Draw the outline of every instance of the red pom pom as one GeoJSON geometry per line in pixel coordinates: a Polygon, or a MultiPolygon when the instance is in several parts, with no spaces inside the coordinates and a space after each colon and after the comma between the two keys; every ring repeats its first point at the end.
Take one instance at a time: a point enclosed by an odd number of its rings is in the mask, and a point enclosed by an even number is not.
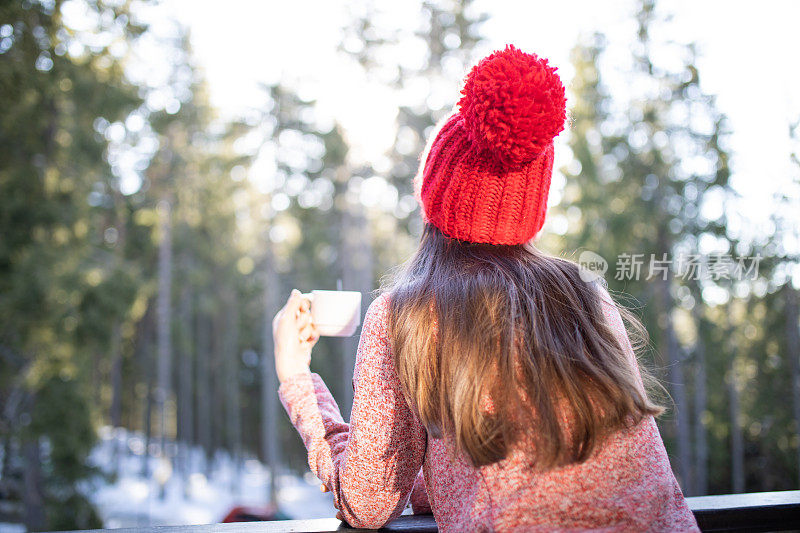
{"type": "Polygon", "coordinates": [[[549,66],[547,59],[523,52],[509,44],[505,50],[495,52],[482,60],[471,70],[466,79],[459,105],[472,141],[493,154],[503,163],[509,165],[529,162],[537,158],[563,129],[566,116],[565,89],[554,67],[549,66]]]}

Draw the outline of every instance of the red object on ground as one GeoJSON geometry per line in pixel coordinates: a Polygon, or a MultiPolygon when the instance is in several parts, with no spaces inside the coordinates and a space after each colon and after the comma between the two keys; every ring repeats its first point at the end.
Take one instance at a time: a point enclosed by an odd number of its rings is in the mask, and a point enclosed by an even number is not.
{"type": "Polygon", "coordinates": [[[234,506],[223,519],[221,523],[244,522],[281,520],[286,519],[275,506],[234,506]]]}

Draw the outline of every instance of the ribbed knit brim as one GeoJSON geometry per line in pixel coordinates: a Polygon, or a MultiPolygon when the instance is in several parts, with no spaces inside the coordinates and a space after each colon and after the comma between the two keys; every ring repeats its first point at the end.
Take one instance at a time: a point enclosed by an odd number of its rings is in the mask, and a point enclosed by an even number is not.
{"type": "Polygon", "coordinates": [[[462,115],[456,112],[443,125],[430,145],[418,187],[425,221],[434,225],[448,237],[470,242],[508,245],[525,243],[534,237],[544,224],[553,163],[553,147],[552,143],[534,160],[523,164],[510,166],[501,162],[471,141],[462,115]]]}

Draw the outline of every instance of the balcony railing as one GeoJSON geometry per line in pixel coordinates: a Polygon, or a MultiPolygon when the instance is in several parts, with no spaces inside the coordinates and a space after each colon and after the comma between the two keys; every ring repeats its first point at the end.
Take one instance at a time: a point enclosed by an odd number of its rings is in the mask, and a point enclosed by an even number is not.
{"type": "MultiPolygon", "coordinates": [[[[703,531],[719,532],[748,531],[784,531],[800,529],[800,491],[785,491],[696,497],[686,499],[703,531]]],[[[165,526],[114,531],[118,533],[132,532],[155,533],[271,533],[302,532],[319,533],[353,531],[368,531],[348,527],[335,518],[298,520],[267,522],[251,522],[186,526],[165,526]]],[[[438,531],[432,515],[403,515],[380,530],[413,533],[425,533],[438,531]]]]}

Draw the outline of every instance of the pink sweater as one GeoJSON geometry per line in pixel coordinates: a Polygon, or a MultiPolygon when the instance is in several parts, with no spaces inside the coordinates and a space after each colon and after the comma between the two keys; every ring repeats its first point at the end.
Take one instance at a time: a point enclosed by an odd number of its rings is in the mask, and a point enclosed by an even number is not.
{"type": "MultiPolygon", "coordinates": [[[[655,421],[650,417],[633,429],[610,437],[586,462],[537,473],[524,466],[532,449],[519,445],[505,460],[476,469],[464,458],[451,459],[452,444],[448,441],[430,438],[405,401],[393,363],[387,331],[387,295],[383,295],[371,303],[366,315],[359,343],[354,374],[354,399],[350,424],[343,421],[338,406],[320,376],[309,372],[290,377],[279,388],[280,399],[307,448],[310,468],[332,492],[337,506],[351,527],[378,528],[400,515],[410,502],[415,513],[432,512],[440,531],[573,531],[577,530],[626,531],[700,531],[674,476],[655,421]]],[[[606,294],[603,311],[635,362],[635,357],[618,311],[606,294]]]]}

